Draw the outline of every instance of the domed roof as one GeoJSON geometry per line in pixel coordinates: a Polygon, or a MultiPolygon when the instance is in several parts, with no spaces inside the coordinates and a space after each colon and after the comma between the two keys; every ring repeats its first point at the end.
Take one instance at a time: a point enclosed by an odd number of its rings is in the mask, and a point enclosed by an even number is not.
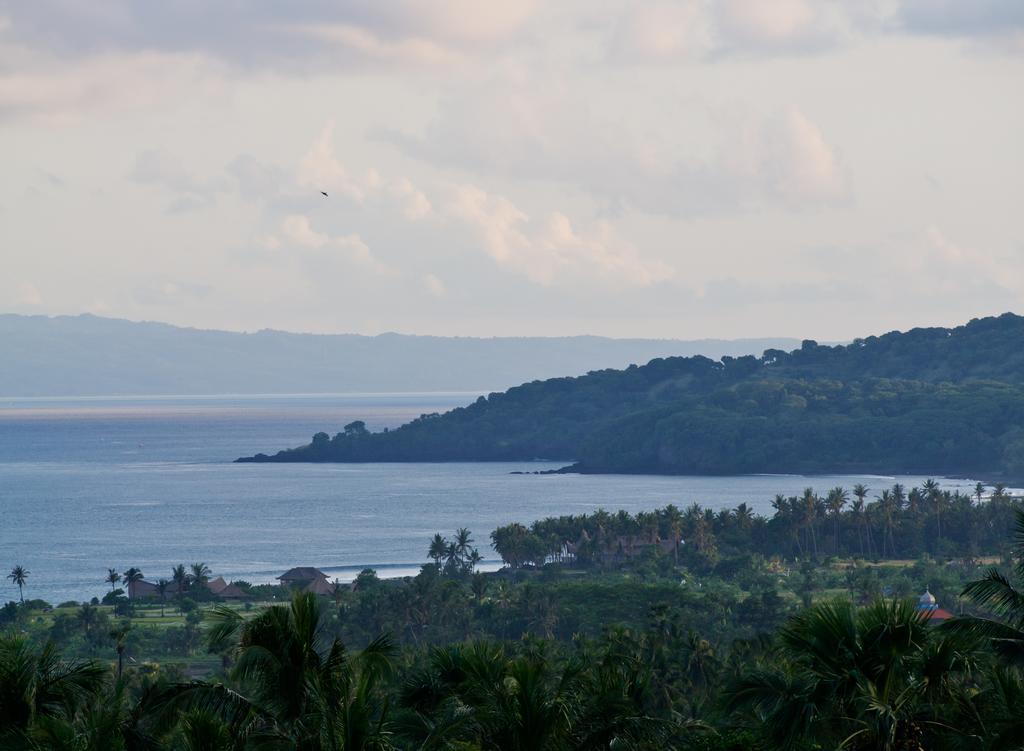
{"type": "Polygon", "coordinates": [[[925,606],[930,607],[936,605],[936,598],[926,589],[925,593],[922,594],[919,601],[920,606],[925,606]]]}

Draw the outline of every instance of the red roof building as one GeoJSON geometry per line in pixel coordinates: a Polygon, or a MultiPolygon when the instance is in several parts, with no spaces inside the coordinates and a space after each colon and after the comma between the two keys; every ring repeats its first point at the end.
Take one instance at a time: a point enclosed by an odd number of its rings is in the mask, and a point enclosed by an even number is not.
{"type": "Polygon", "coordinates": [[[924,617],[929,623],[946,621],[956,616],[948,611],[938,607],[936,599],[926,587],[926,592],[920,597],[918,605],[916,609],[920,612],[924,614],[924,617]]]}

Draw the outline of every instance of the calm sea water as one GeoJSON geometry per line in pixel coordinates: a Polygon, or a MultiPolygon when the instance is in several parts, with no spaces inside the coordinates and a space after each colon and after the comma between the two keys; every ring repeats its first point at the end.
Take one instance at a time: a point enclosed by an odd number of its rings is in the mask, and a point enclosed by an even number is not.
{"type": "MultiPolygon", "coordinates": [[[[899,481],[910,487],[925,478],[876,476],[789,476],[693,477],[538,475],[509,474],[556,467],[543,463],[297,465],[232,464],[235,457],[306,443],[315,431],[335,432],[352,419],[364,419],[371,429],[398,425],[418,415],[472,402],[476,394],[371,395],[97,399],[10,399],[0,402],[0,570],[20,563],[30,571],[26,595],[57,602],[103,595],[106,568],[140,567],[148,579],[169,578],[174,564],[202,561],[224,578],[266,582],[293,566],[316,566],[345,581],[367,565],[389,576],[415,573],[425,560],[429,537],[465,526],[472,530],[482,554],[496,566],[487,536],[497,525],[601,508],[637,510],[696,502],[718,509],[746,502],[766,514],[775,493],[795,494],[810,485],[820,489],[863,482],[875,491],[899,481]]],[[[0,603],[18,594],[8,580],[0,583],[0,603]]],[[[948,488],[971,488],[973,480],[944,480],[948,488]]]]}

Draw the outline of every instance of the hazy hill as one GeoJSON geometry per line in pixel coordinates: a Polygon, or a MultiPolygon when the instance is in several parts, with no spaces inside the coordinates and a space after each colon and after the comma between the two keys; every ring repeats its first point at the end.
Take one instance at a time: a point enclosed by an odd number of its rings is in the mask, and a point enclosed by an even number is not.
{"type": "Polygon", "coordinates": [[[310,445],[253,461],[412,461],[557,459],[574,462],[577,470],[595,472],[708,473],[876,471],[888,472],[1024,474],[1024,318],[1007,314],[952,329],[922,329],[859,340],[844,346],[820,346],[808,340],[791,353],[771,349],[761,357],[724,358],[720,363],[703,357],[656,359],[643,366],[528,383],[439,416],[426,416],[391,432],[367,433],[359,423],[332,437],[319,433],[310,445]]]}
{"type": "Polygon", "coordinates": [[[791,339],[700,340],[694,341],[607,338],[588,336],[540,338],[458,338],[385,334],[379,336],[298,334],[267,330],[251,334],[177,327],[159,323],[140,323],[85,315],[52,317],[0,314],[0,396],[388,392],[497,390],[534,379],[585,373],[594,369],[625,366],[657,357],[700,354],[716,359],[724,355],[760,354],[765,348],[789,348],[799,343],[791,339]]]}

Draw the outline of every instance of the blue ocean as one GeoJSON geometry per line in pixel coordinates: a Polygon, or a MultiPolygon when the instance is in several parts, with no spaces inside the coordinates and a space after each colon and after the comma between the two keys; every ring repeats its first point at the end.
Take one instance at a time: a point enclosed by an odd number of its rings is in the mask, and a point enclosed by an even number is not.
{"type": "MultiPolygon", "coordinates": [[[[25,596],[57,602],[103,596],[107,568],[139,567],[150,581],[169,577],[174,564],[203,562],[224,578],[267,583],[292,566],[315,566],[344,581],[370,566],[382,576],[413,575],[426,560],[427,543],[434,533],[450,534],[458,527],[469,527],[489,568],[499,565],[487,537],[497,525],[598,509],[638,511],[673,503],[682,506],[695,502],[718,509],[745,502],[767,515],[775,493],[796,494],[809,485],[821,490],[863,482],[875,492],[897,481],[911,487],[925,478],[877,476],[767,476],[711,477],[604,476],[511,474],[558,467],[549,463],[285,465],[231,463],[236,457],[303,444],[318,430],[334,433],[351,420],[363,419],[371,430],[396,426],[424,413],[439,412],[474,401],[476,393],[429,394],[37,399],[7,399],[0,402],[0,569],[22,564],[30,573],[25,596]]],[[[970,490],[973,480],[941,479],[942,486],[970,490]]],[[[17,597],[17,590],[5,580],[0,601],[17,597]]]]}

